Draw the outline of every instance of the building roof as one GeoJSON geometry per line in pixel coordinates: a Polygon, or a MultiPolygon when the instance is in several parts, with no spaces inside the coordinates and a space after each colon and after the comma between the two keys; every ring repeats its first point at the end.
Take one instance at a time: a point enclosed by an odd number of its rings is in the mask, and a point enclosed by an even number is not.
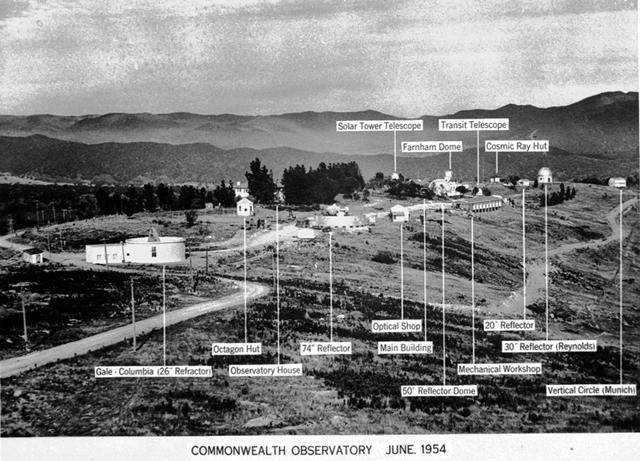
{"type": "Polygon", "coordinates": [[[245,197],[243,198],[236,203],[238,204],[242,204],[244,205],[249,204],[253,204],[253,202],[245,197]]]}
{"type": "Polygon", "coordinates": [[[464,202],[475,203],[486,203],[491,202],[498,201],[502,202],[502,197],[498,196],[475,196],[461,200],[464,202]]]}
{"type": "Polygon", "coordinates": [[[551,175],[552,173],[550,169],[551,168],[545,167],[540,168],[540,169],[538,173],[539,176],[546,175],[551,175]]]}
{"type": "Polygon", "coordinates": [[[24,252],[22,253],[32,255],[43,254],[44,252],[44,251],[39,249],[33,248],[28,248],[22,251],[24,252]]]}
{"type": "Polygon", "coordinates": [[[238,181],[234,184],[234,188],[237,189],[248,189],[248,182],[246,181],[238,181]]]}

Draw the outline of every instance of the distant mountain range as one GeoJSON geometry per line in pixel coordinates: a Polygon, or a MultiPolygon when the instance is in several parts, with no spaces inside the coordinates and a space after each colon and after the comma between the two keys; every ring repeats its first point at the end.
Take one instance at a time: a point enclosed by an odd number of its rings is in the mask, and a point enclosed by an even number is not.
{"type": "MultiPolygon", "coordinates": [[[[177,181],[211,182],[242,177],[252,159],[259,156],[279,179],[283,168],[297,163],[316,166],[320,161],[329,162],[357,160],[367,179],[378,171],[391,173],[392,133],[336,133],[336,120],[359,120],[394,119],[398,117],[374,111],[357,112],[308,112],[263,116],[223,115],[202,115],[187,113],[155,114],[115,114],[72,116],[42,115],[20,116],[0,116],[0,171],[63,178],[92,178],[105,173],[125,182],[139,176],[177,181]]],[[[437,125],[439,118],[510,118],[509,132],[481,132],[481,148],[485,139],[549,139],[552,149],[546,160],[535,154],[501,154],[501,173],[532,176],[543,162],[568,179],[582,176],[624,174],[637,167],[638,143],[638,93],[609,92],[597,95],[567,106],[544,108],[511,104],[494,110],[470,110],[442,116],[423,116],[424,132],[398,133],[398,142],[406,140],[463,140],[466,152],[454,155],[454,171],[470,181],[475,177],[475,132],[439,132],[437,125]]],[[[448,163],[446,154],[424,158],[400,158],[398,170],[408,176],[434,177],[442,174],[448,163]]],[[[490,175],[494,164],[494,153],[487,153],[483,163],[486,177],[490,175]]]]}

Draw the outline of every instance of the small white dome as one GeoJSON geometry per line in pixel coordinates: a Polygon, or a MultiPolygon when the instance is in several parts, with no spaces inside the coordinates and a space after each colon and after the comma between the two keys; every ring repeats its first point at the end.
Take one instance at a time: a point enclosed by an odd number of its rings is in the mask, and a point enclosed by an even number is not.
{"type": "Polygon", "coordinates": [[[543,167],[539,170],[538,175],[539,176],[550,176],[551,174],[551,170],[547,167],[543,167]]]}

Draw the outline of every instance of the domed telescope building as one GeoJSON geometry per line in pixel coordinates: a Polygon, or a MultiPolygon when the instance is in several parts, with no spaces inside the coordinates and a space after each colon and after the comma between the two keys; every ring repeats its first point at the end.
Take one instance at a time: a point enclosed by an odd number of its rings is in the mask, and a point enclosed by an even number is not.
{"type": "Polygon", "coordinates": [[[163,265],[184,263],[185,259],[185,239],[180,237],[161,237],[155,229],[151,228],[148,237],[131,238],[119,243],[110,243],[86,245],[85,250],[86,262],[93,264],[122,264],[126,263],[141,264],[159,264],[163,265]]]}
{"type": "Polygon", "coordinates": [[[553,182],[553,178],[551,170],[547,167],[543,167],[539,170],[537,178],[538,180],[538,184],[549,184],[553,182]]]}

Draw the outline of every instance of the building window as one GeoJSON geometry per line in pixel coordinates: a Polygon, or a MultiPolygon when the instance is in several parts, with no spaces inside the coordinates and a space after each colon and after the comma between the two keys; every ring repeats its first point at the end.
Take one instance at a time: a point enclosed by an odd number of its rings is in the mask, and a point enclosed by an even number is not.
{"type": "Polygon", "coordinates": [[[152,257],[156,257],[157,255],[156,246],[152,246],[151,249],[151,255],[152,257]]]}

